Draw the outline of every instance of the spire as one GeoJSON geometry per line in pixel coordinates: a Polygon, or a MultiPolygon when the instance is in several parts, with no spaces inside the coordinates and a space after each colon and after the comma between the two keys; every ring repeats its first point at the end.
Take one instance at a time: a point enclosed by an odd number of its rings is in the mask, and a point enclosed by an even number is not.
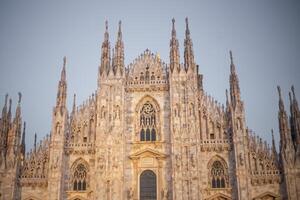
{"type": "Polygon", "coordinates": [[[21,117],[21,101],[22,95],[19,91],[18,96],[18,102],[15,115],[15,120],[22,120],[20,119],[21,117]]]}
{"type": "Polygon", "coordinates": [[[9,102],[9,107],[7,117],[8,124],[9,123],[11,122],[11,108],[12,104],[12,100],[10,97],[9,102]]]}
{"type": "Polygon", "coordinates": [[[109,39],[108,26],[108,22],[106,19],[105,23],[105,27],[104,40],[102,44],[101,64],[100,67],[100,75],[107,75],[108,72],[110,67],[110,46],[109,39]],[[106,73],[103,73],[104,72],[106,73]]]}
{"type": "Polygon", "coordinates": [[[280,86],[277,86],[278,93],[279,97],[279,111],[284,112],[285,112],[284,108],[284,104],[282,99],[281,90],[280,86]]]}
{"type": "Polygon", "coordinates": [[[61,81],[66,81],[66,56],[64,56],[63,61],[63,67],[61,73],[61,81]]]}
{"type": "Polygon", "coordinates": [[[21,146],[21,153],[23,156],[24,158],[25,156],[26,147],[25,140],[25,134],[26,126],[26,122],[24,122],[23,127],[22,139],[21,146]]]}
{"type": "Polygon", "coordinates": [[[235,70],[235,65],[234,65],[232,52],[230,49],[230,55],[231,65],[230,66],[231,74],[235,74],[236,73],[235,70]]]}
{"type": "Polygon", "coordinates": [[[291,89],[293,96],[293,102],[294,106],[298,108],[299,111],[298,104],[295,93],[294,87],[292,84],[291,89]]]}
{"type": "Polygon", "coordinates": [[[176,37],[175,23],[175,19],[173,17],[172,22],[172,30],[170,44],[170,68],[172,73],[175,67],[176,68],[178,72],[180,69],[180,64],[179,66],[180,60],[179,47],[179,43],[176,37]]]}
{"type": "Polygon", "coordinates": [[[7,108],[8,94],[6,94],[5,97],[5,102],[4,106],[2,110],[2,120],[4,120],[5,116],[6,118],[7,112],[7,108]]]}
{"type": "Polygon", "coordinates": [[[277,86],[278,93],[279,99],[279,104],[278,102],[279,108],[278,116],[280,135],[280,147],[284,149],[287,147],[289,148],[292,143],[291,135],[289,129],[288,124],[288,120],[287,115],[285,110],[283,101],[282,99],[281,90],[280,86],[277,86]]]}
{"type": "MultiPolygon", "coordinates": [[[[116,73],[117,69],[117,67],[115,65],[115,52],[113,47],[112,50],[112,67],[113,71],[112,69],[113,73],[116,73]]],[[[110,70],[109,72],[111,72],[110,70]]]]}
{"type": "Polygon", "coordinates": [[[185,35],[186,33],[186,38],[189,38],[190,40],[190,32],[188,23],[188,19],[186,16],[185,20],[186,24],[186,30],[185,35]]]}
{"type": "Polygon", "coordinates": [[[186,28],[185,35],[184,46],[185,46],[184,53],[184,64],[185,68],[187,71],[191,68],[193,71],[194,69],[194,61],[193,46],[192,41],[190,36],[190,32],[188,22],[188,18],[185,19],[186,23],[186,28]]]}
{"type": "Polygon", "coordinates": [[[34,139],[34,152],[36,152],[36,148],[37,144],[36,146],[37,142],[37,134],[35,132],[34,139]]]}
{"type": "Polygon", "coordinates": [[[73,103],[72,114],[75,114],[76,108],[76,94],[74,93],[73,99],[73,103]]]}
{"type": "Polygon", "coordinates": [[[289,91],[290,107],[290,126],[292,138],[295,146],[295,150],[299,148],[300,151],[300,113],[294,89],[294,86],[291,87],[292,95],[289,91]]]}
{"type": "Polygon", "coordinates": [[[231,111],[231,107],[228,95],[228,91],[226,88],[225,92],[226,96],[226,112],[228,115],[231,111]]]}
{"type": "Polygon", "coordinates": [[[119,21],[118,34],[118,41],[122,41],[122,37],[121,24],[121,20],[119,21]]]}
{"type": "Polygon", "coordinates": [[[272,152],[274,156],[277,155],[276,147],[275,142],[273,129],[271,129],[272,139],[272,152]]]}
{"type": "Polygon", "coordinates": [[[232,106],[235,108],[237,104],[241,103],[240,92],[239,84],[239,80],[235,70],[235,66],[233,62],[232,50],[231,52],[230,50],[230,58],[231,62],[230,67],[230,95],[232,106]]]}
{"type": "Polygon", "coordinates": [[[66,57],[64,57],[63,60],[63,65],[61,73],[61,77],[58,86],[57,98],[57,102],[56,107],[58,107],[62,108],[66,106],[67,87],[66,78],[66,57]]]}
{"type": "Polygon", "coordinates": [[[119,24],[117,40],[115,47],[115,59],[113,60],[115,69],[115,73],[118,74],[123,75],[124,63],[124,44],[122,40],[121,22],[121,20],[120,19],[119,24]]]}

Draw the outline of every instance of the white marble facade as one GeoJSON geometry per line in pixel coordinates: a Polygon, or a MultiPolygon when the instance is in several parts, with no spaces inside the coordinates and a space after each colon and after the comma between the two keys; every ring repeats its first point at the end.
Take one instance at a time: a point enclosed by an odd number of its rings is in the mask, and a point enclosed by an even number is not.
{"type": "Polygon", "coordinates": [[[99,67],[97,90],[81,105],[77,106],[75,94],[73,106],[69,113],[66,104],[67,94],[66,61],[65,57],[58,87],[57,102],[53,110],[53,115],[51,134],[45,138],[29,152],[25,154],[25,123],[22,135],[21,102],[21,93],[15,116],[11,117],[11,103],[6,96],[6,102],[3,108],[0,124],[1,137],[0,178],[0,200],[13,199],[36,200],[169,200],[210,200],[253,199],[257,200],[300,199],[300,153],[300,114],[293,88],[291,99],[291,113],[288,117],[282,103],[280,87],[278,90],[280,98],[279,102],[280,152],[276,151],[274,138],[270,146],[248,129],[245,120],[244,104],[240,94],[239,82],[231,51],[230,55],[230,64],[229,91],[225,105],[221,105],[203,90],[201,70],[195,62],[188,20],[186,20],[186,36],[184,42],[184,60],[181,65],[179,54],[179,47],[175,29],[175,20],[173,20],[170,44],[170,62],[166,63],[147,49],[125,68],[124,61],[124,48],[120,23],[115,46],[111,52],[107,22],[102,47],[101,62],[99,67]]]}

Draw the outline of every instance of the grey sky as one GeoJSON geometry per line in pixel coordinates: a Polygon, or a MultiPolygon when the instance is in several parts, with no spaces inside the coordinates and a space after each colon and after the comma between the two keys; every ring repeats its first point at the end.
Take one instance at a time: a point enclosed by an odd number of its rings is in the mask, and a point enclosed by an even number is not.
{"type": "Polygon", "coordinates": [[[110,45],[114,45],[116,39],[118,20],[122,20],[123,37],[125,45],[125,60],[126,66],[147,48],[154,52],[158,52],[165,62],[169,62],[169,42],[171,31],[171,20],[173,16],[176,20],[177,35],[180,42],[181,61],[183,61],[184,17],[189,17],[191,34],[194,46],[195,58],[200,67],[200,71],[204,76],[204,89],[221,103],[225,103],[225,89],[229,87],[229,49],[233,50],[234,59],[240,80],[242,96],[246,106],[246,118],[248,126],[265,139],[270,140],[270,129],[274,128],[277,140],[279,139],[277,114],[278,108],[278,101],[276,85],[281,85],[287,110],[289,109],[288,98],[288,91],[291,85],[295,84],[296,94],[300,102],[300,5],[299,1],[254,0],[250,1],[149,1],[134,0],[122,1],[71,1],[0,1],[0,107],[4,105],[4,97],[7,92],[13,99],[14,110],[17,100],[17,92],[21,91],[23,95],[22,106],[23,118],[27,123],[27,147],[32,147],[34,131],[38,133],[39,140],[51,130],[52,109],[55,104],[58,80],[60,75],[63,56],[67,56],[68,104],[71,109],[73,92],[77,94],[77,102],[83,102],[97,87],[97,72],[100,59],[100,46],[103,39],[105,18],[109,21],[110,45]]]}

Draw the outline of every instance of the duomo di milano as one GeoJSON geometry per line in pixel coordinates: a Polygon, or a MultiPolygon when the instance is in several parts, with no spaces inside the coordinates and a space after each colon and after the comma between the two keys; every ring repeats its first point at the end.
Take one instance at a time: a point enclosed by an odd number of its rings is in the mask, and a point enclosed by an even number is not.
{"type": "Polygon", "coordinates": [[[29,152],[25,153],[25,128],[21,116],[21,95],[14,115],[11,109],[12,101],[6,96],[0,123],[0,200],[28,200],[179,200],[255,200],[300,199],[300,113],[293,87],[290,96],[290,115],[286,112],[279,87],[279,109],[278,114],[280,141],[279,152],[276,151],[274,136],[271,146],[250,131],[245,123],[245,114],[244,103],[241,97],[238,74],[230,51],[230,66],[229,89],[225,105],[221,105],[205,93],[202,84],[202,76],[195,61],[189,27],[187,18],[184,45],[184,58],[180,59],[179,47],[176,35],[174,19],[171,33],[169,63],[165,63],[156,55],[147,50],[125,68],[124,61],[124,48],[120,23],[115,46],[111,52],[107,22],[102,45],[101,61],[98,73],[98,88],[80,107],[75,104],[75,94],[73,107],[70,111],[66,106],[67,95],[66,58],[64,60],[57,91],[56,104],[53,109],[51,134],[39,143],[29,152]]]}

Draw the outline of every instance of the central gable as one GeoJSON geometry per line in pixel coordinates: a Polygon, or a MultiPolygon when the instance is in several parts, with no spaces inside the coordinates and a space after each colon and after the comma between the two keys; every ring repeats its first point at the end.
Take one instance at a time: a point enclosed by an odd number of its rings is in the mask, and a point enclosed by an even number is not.
{"type": "Polygon", "coordinates": [[[149,84],[159,81],[167,80],[167,65],[160,59],[159,55],[154,55],[150,50],[146,49],[143,53],[128,66],[128,69],[126,75],[127,81],[132,82],[145,83],[143,84],[151,83],[149,84]]]}

